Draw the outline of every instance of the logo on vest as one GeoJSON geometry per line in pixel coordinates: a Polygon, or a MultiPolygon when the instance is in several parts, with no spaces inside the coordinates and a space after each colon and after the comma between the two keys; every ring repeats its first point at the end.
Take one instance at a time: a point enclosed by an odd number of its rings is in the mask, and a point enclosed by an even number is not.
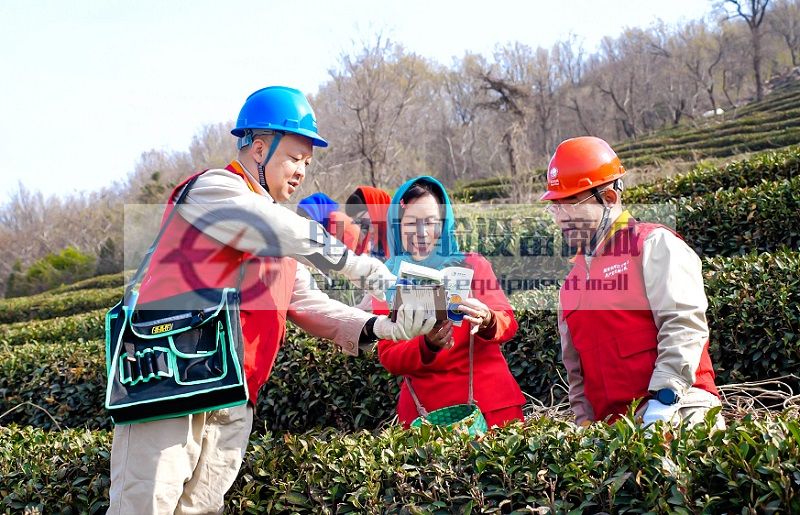
{"type": "Polygon", "coordinates": [[[566,291],[578,291],[582,290],[589,291],[628,291],[628,274],[622,274],[612,278],[601,279],[597,278],[592,278],[581,281],[576,274],[566,279],[562,287],[566,291]]]}
{"type": "Polygon", "coordinates": [[[615,275],[620,273],[627,272],[629,266],[630,260],[626,260],[625,262],[619,263],[603,268],[604,278],[609,278],[615,275]]]}

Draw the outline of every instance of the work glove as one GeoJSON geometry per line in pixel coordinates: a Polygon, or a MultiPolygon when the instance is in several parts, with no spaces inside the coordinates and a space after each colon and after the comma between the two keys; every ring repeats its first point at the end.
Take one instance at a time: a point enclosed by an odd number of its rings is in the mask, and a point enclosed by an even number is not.
{"type": "Polygon", "coordinates": [[[426,317],[427,313],[426,309],[420,305],[413,303],[404,303],[397,311],[396,322],[392,322],[390,318],[384,315],[379,316],[375,322],[373,327],[373,331],[376,337],[384,340],[405,341],[430,332],[436,321],[434,316],[426,317]]]}
{"type": "Polygon", "coordinates": [[[645,428],[655,423],[656,421],[661,420],[673,425],[677,425],[680,421],[680,418],[677,414],[680,405],[678,404],[666,405],[654,399],[648,400],[648,402],[642,418],[642,423],[645,428]]]}
{"type": "Polygon", "coordinates": [[[479,331],[489,326],[493,320],[493,313],[484,303],[474,297],[470,297],[462,300],[459,304],[458,310],[464,313],[464,319],[472,324],[470,330],[471,334],[475,334],[479,331]]]}
{"type": "Polygon", "coordinates": [[[344,266],[341,271],[344,276],[360,289],[366,290],[381,301],[386,299],[385,291],[395,285],[397,279],[395,275],[391,273],[384,263],[376,258],[366,255],[358,255],[352,252],[349,252],[344,266]]]}

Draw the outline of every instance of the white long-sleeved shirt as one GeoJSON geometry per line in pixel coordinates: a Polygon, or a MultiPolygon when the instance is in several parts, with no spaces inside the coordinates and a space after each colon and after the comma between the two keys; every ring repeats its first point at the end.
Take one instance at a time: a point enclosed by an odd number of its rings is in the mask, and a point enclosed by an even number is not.
{"type": "Polygon", "coordinates": [[[322,259],[331,267],[337,266],[347,253],[346,246],[331,236],[316,222],[303,217],[275,202],[266,190],[244,169],[255,192],[250,189],[242,177],[225,169],[213,169],[205,172],[196,181],[187,195],[185,202],[178,206],[178,213],[207,235],[222,243],[258,256],[289,256],[307,263],[312,258],[315,265],[322,259]]]}
{"type": "MultiPolygon", "coordinates": [[[[224,169],[209,170],[199,177],[188,193],[185,202],[178,206],[178,213],[190,223],[212,238],[226,245],[258,256],[291,257],[305,262],[328,263],[333,269],[345,256],[347,248],[324,231],[320,225],[297,214],[275,202],[265,189],[243,167],[253,191],[241,176],[224,169]]],[[[348,354],[357,355],[359,338],[365,323],[373,315],[331,299],[317,287],[307,267],[298,262],[288,314],[289,319],[314,336],[331,339],[348,354]]]]}

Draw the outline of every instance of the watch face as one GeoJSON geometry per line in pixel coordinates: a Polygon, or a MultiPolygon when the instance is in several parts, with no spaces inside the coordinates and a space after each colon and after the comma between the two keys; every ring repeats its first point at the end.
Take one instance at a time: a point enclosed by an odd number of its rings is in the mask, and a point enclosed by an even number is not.
{"type": "Polygon", "coordinates": [[[675,392],[670,389],[662,389],[657,392],[656,399],[663,404],[669,405],[674,404],[677,400],[677,396],[675,392]]]}

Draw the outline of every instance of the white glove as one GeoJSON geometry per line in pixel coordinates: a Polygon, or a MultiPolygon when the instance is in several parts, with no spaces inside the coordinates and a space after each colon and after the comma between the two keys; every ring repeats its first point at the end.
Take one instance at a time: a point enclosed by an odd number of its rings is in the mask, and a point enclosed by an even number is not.
{"type": "Polygon", "coordinates": [[[426,318],[426,309],[413,303],[404,303],[397,311],[396,322],[392,322],[390,318],[384,315],[378,317],[373,326],[373,331],[376,337],[380,339],[398,341],[409,340],[417,336],[425,334],[431,331],[436,321],[435,317],[430,317],[426,318]]]}
{"type": "Polygon", "coordinates": [[[385,291],[395,285],[397,279],[395,275],[391,273],[384,263],[376,258],[366,255],[357,255],[353,252],[349,252],[345,265],[340,272],[357,287],[368,291],[374,296],[380,300],[386,300],[385,291]]]}
{"type": "Polygon", "coordinates": [[[680,407],[678,403],[670,405],[666,405],[654,399],[648,401],[647,406],[643,415],[643,427],[647,427],[655,423],[656,421],[661,420],[673,425],[677,425],[680,421],[680,418],[677,413],[680,407]]]}

